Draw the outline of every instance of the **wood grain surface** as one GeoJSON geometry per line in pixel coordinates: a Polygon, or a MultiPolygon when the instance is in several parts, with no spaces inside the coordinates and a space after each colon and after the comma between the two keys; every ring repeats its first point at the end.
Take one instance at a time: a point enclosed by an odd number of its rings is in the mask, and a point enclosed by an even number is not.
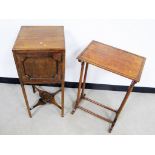
{"type": "Polygon", "coordinates": [[[50,50],[51,52],[54,51],[63,51],[65,50],[64,35],[64,27],[62,26],[22,26],[19,33],[13,48],[13,51],[15,51],[15,50],[19,52],[26,51],[41,50],[45,51],[50,50]]]}
{"type": "Polygon", "coordinates": [[[112,72],[125,77],[133,80],[137,82],[141,80],[140,79],[143,68],[145,62],[145,58],[129,52],[101,43],[96,41],[92,41],[88,46],[78,57],[79,61],[83,61],[96,66],[112,72]]]}

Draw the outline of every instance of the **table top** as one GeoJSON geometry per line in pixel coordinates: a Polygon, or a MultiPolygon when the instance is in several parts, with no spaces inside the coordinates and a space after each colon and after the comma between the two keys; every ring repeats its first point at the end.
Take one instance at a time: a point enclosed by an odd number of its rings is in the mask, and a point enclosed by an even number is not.
{"type": "Polygon", "coordinates": [[[17,38],[14,45],[13,50],[14,51],[32,51],[41,50],[45,51],[50,50],[63,51],[65,50],[64,33],[64,27],[62,26],[22,26],[20,30],[17,38]]]}
{"type": "Polygon", "coordinates": [[[117,74],[127,78],[135,81],[139,83],[140,79],[144,65],[146,58],[143,57],[126,51],[110,46],[96,41],[92,41],[82,53],[78,56],[78,60],[83,61],[101,68],[117,74]]]}

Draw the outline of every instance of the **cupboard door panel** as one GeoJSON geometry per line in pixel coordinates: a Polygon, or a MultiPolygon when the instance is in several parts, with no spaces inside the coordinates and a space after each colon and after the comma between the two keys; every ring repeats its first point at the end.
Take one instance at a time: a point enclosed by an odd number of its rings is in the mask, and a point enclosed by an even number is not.
{"type": "Polygon", "coordinates": [[[39,55],[35,55],[31,54],[27,55],[22,54],[18,54],[17,57],[18,62],[22,79],[26,82],[36,82],[41,83],[42,80],[43,84],[45,82],[51,82],[51,80],[58,81],[61,79],[61,54],[57,53],[53,53],[52,55],[47,54],[39,55]]]}

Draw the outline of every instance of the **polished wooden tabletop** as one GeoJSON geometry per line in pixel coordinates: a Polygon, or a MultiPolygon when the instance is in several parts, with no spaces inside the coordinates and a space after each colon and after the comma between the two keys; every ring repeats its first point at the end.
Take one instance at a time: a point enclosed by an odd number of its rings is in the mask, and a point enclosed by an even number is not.
{"type": "Polygon", "coordinates": [[[141,74],[144,66],[145,60],[145,58],[141,56],[125,51],[108,45],[96,41],[92,41],[88,46],[78,57],[78,58],[80,61],[84,61],[88,63],[104,69],[112,72],[125,77],[133,80],[137,82],[140,81],[141,74]]]}
{"type": "Polygon", "coordinates": [[[64,27],[62,26],[22,26],[20,30],[17,38],[13,48],[13,51],[26,51],[41,50],[45,51],[49,50],[53,50],[64,51],[65,47],[64,38],[64,27]]]}

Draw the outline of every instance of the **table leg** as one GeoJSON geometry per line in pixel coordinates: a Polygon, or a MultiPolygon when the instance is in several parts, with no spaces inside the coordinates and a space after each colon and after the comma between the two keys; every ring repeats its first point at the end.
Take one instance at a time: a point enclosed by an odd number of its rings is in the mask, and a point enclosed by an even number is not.
{"type": "Polygon", "coordinates": [[[62,69],[62,76],[61,89],[61,108],[62,106],[61,112],[61,116],[64,117],[64,93],[65,81],[64,83],[65,75],[65,55],[63,55],[62,69]]]}
{"type": "Polygon", "coordinates": [[[86,79],[87,75],[88,67],[88,63],[86,63],[85,71],[84,76],[82,87],[82,89],[81,98],[85,96],[84,92],[86,79]]]}
{"type": "Polygon", "coordinates": [[[80,76],[78,89],[77,98],[73,111],[72,110],[71,114],[74,114],[75,111],[78,106],[78,105],[80,101],[81,93],[80,95],[82,82],[84,68],[84,62],[82,62],[81,65],[81,71],[80,76]]]}
{"type": "Polygon", "coordinates": [[[21,82],[21,86],[23,94],[25,101],[28,113],[30,118],[32,118],[32,117],[29,105],[26,93],[25,89],[23,84],[21,82]]]}
{"type": "Polygon", "coordinates": [[[130,86],[129,86],[126,94],[117,112],[116,111],[116,115],[113,122],[112,123],[111,128],[110,126],[109,132],[111,133],[112,130],[116,122],[118,117],[122,110],[125,105],[126,102],[129,96],[133,89],[133,88],[136,83],[135,81],[132,81],[130,86]]]}

